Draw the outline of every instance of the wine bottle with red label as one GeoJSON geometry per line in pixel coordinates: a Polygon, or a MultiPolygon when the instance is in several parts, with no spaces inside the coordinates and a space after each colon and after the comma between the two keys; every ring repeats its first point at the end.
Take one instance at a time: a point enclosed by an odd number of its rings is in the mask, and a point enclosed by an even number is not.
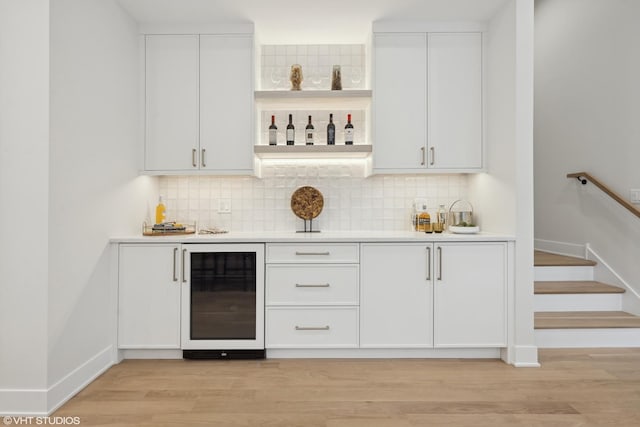
{"type": "Polygon", "coordinates": [[[269,145],[277,145],[277,127],[275,124],[275,117],[273,114],[271,117],[271,124],[268,129],[269,129],[269,145]]]}
{"type": "Polygon", "coordinates": [[[354,139],[354,127],[351,122],[351,114],[348,114],[347,119],[347,123],[345,126],[345,145],[353,145],[354,139]]]}

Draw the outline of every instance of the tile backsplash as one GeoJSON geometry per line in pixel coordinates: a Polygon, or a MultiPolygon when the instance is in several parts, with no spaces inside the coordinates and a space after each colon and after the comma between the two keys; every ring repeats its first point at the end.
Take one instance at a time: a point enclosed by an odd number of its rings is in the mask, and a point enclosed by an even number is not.
{"type": "Polygon", "coordinates": [[[261,178],[245,177],[195,176],[165,176],[160,178],[159,185],[160,193],[165,199],[168,220],[196,221],[199,227],[217,227],[237,232],[288,231],[303,229],[303,222],[292,213],[290,206],[291,195],[299,186],[310,185],[320,189],[324,198],[324,210],[314,222],[314,228],[329,231],[349,231],[372,230],[394,231],[411,230],[411,216],[414,198],[426,199],[430,213],[434,214],[440,203],[448,207],[458,198],[467,198],[468,184],[466,175],[411,175],[373,176],[366,178],[355,178],[361,171],[353,169],[364,167],[356,162],[336,161],[326,163],[294,161],[263,165],[261,178]],[[220,201],[231,204],[231,213],[218,213],[220,201]]]}
{"type": "Polygon", "coordinates": [[[333,45],[262,45],[260,57],[261,64],[260,71],[259,89],[266,90],[285,90],[290,88],[289,76],[291,65],[298,64],[302,66],[303,75],[302,90],[309,90],[330,89],[330,79],[333,65],[341,65],[342,85],[344,89],[362,89],[365,84],[365,46],[360,44],[350,44],[333,45]]]}

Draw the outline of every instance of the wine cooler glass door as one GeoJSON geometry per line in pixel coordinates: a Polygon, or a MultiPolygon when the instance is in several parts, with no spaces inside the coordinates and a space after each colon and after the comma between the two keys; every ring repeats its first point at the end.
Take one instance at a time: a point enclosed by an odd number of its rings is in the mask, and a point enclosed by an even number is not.
{"type": "Polygon", "coordinates": [[[187,277],[184,277],[182,299],[182,340],[184,349],[259,349],[264,348],[264,245],[231,244],[201,245],[183,245],[184,270],[187,277]]]}

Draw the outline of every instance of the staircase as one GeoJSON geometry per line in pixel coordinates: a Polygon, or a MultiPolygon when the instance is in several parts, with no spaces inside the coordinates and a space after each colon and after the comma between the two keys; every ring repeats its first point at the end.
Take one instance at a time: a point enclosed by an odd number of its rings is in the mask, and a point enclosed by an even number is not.
{"type": "Polygon", "coordinates": [[[593,280],[595,261],[553,254],[539,251],[534,252],[535,277],[534,290],[535,296],[534,303],[535,315],[534,319],[536,343],[539,348],[605,347],[640,347],[640,317],[622,311],[622,297],[624,289],[593,280]]]}

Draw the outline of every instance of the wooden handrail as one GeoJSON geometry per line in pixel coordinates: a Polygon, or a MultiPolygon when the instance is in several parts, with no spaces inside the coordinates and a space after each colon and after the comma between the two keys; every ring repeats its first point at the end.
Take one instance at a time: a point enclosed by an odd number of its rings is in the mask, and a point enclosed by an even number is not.
{"type": "Polygon", "coordinates": [[[624,199],[618,194],[589,174],[585,172],[578,172],[576,173],[571,173],[567,174],[567,178],[577,178],[583,185],[587,185],[587,181],[590,181],[601,190],[616,201],[625,208],[635,215],[640,218],[640,210],[624,199]]]}

